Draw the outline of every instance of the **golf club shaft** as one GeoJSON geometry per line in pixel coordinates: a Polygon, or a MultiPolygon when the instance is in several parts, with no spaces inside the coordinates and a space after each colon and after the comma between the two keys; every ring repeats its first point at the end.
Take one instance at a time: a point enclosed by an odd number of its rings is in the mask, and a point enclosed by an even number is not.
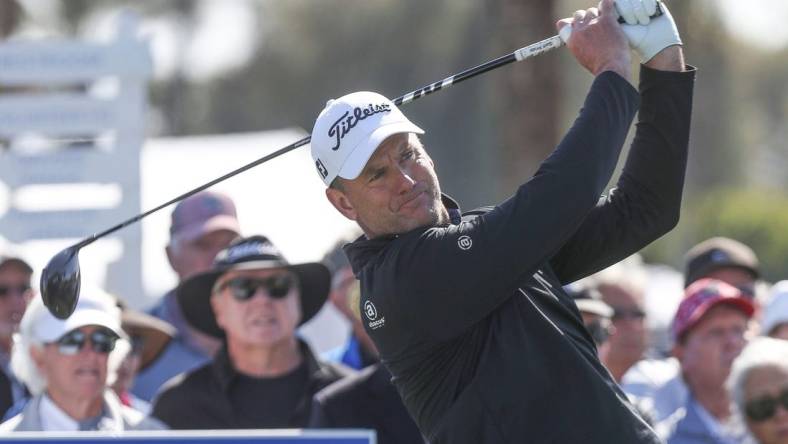
{"type": "Polygon", "coordinates": [[[514,62],[521,61],[557,48],[564,44],[558,35],[546,39],[519,49],[513,52],[469,69],[401,96],[392,101],[397,105],[406,104],[425,96],[463,81],[514,62]]]}
{"type": "MultiPolygon", "coordinates": [[[[564,44],[558,35],[549,38],[521,48],[513,52],[464,71],[401,96],[392,101],[397,105],[406,104],[425,96],[471,78],[511,63],[524,60],[555,49],[564,44]]],[[[72,247],[79,249],[99,239],[136,222],[153,213],[211,187],[223,181],[279,156],[309,143],[312,136],[308,136],[287,146],[277,150],[211,181],[199,186],[160,205],[114,226],[102,232],[94,234],[77,243],[72,247]]]]}

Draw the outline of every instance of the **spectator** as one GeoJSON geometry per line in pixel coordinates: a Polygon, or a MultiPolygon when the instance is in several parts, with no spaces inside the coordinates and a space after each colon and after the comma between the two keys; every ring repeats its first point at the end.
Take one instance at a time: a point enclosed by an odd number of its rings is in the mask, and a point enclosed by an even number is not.
{"type": "Polygon", "coordinates": [[[647,331],[645,323],[646,313],[644,307],[643,292],[639,289],[632,288],[622,283],[606,283],[598,286],[598,290],[602,296],[602,300],[610,306],[613,312],[611,319],[613,328],[609,340],[609,345],[600,356],[601,361],[610,372],[616,381],[620,382],[624,374],[634,365],[643,358],[647,347],[647,331]]]}
{"type": "Polygon", "coordinates": [[[759,444],[788,444],[788,342],[767,338],[755,338],[744,350],[734,363],[728,383],[731,395],[739,412],[743,416],[749,430],[759,444]]]}
{"type": "Polygon", "coordinates": [[[218,339],[224,337],[224,346],[211,362],[168,383],[154,402],[154,416],[177,429],[299,428],[307,426],[313,395],[322,388],[350,373],[350,369],[318,361],[309,346],[296,336],[296,328],[313,317],[325,302],[329,292],[330,276],[325,266],[318,263],[290,265],[274,245],[264,236],[254,236],[237,240],[218,255],[211,270],[194,276],[182,284],[177,293],[178,298],[189,298],[190,304],[184,306],[184,314],[193,326],[218,339]]]}
{"type": "Polygon", "coordinates": [[[329,298],[331,302],[337,309],[351,323],[351,332],[347,341],[344,345],[327,353],[325,358],[332,362],[338,362],[358,370],[378,362],[378,351],[371,339],[364,329],[359,315],[358,298],[360,289],[347,258],[342,248],[344,244],[355,239],[343,239],[338,242],[325,256],[321,262],[327,266],[332,277],[332,283],[329,298]]]}
{"type": "Polygon", "coordinates": [[[31,287],[31,278],[33,270],[25,261],[18,257],[0,256],[0,370],[0,418],[13,405],[22,401],[27,397],[27,391],[23,384],[14,376],[9,367],[12,345],[12,335],[18,331],[20,321],[33,294],[31,287]]]}
{"type": "MultiPolygon", "coordinates": [[[[170,265],[177,275],[180,283],[195,275],[208,270],[216,254],[240,234],[240,229],[234,203],[227,195],[204,190],[180,202],[173,211],[169,243],[166,250],[170,265]]],[[[153,397],[162,384],[177,374],[194,369],[208,362],[221,345],[220,341],[190,326],[183,316],[184,304],[191,304],[190,298],[176,298],[174,289],[163,296],[160,302],[149,313],[175,326],[177,333],[159,358],[138,375],[132,391],[139,398],[148,401],[153,397]]]]}
{"type": "Polygon", "coordinates": [[[609,347],[609,338],[614,329],[611,322],[611,318],[614,312],[612,308],[602,300],[600,292],[594,288],[586,286],[568,286],[567,291],[576,304],[585,325],[598,348],[600,354],[607,353],[606,349],[609,347]]]}
{"type": "Polygon", "coordinates": [[[151,365],[160,355],[176,333],[174,327],[164,321],[139,311],[126,307],[122,304],[118,304],[121,309],[121,327],[129,338],[127,350],[117,372],[117,378],[112,387],[124,405],[130,406],[145,414],[150,413],[151,407],[149,403],[137,397],[130,391],[133,386],[137,373],[151,365]]]}
{"type": "Polygon", "coordinates": [[[26,384],[34,396],[20,413],[2,424],[0,431],[62,431],[99,430],[116,433],[128,430],[164,428],[162,424],[129,407],[123,406],[108,384],[114,381],[116,367],[122,357],[114,352],[116,343],[122,335],[119,311],[113,298],[100,290],[83,288],[74,313],[67,320],[60,320],[49,313],[40,298],[35,298],[21,321],[20,332],[16,337],[11,365],[13,370],[26,384]]]}
{"type": "MultiPolygon", "coordinates": [[[[609,354],[610,344],[609,338],[616,328],[612,325],[611,318],[614,310],[601,299],[601,293],[589,285],[592,279],[583,284],[571,284],[565,288],[570,296],[574,299],[584,324],[595,343],[600,356],[609,354]]],[[[650,413],[650,404],[633,396],[628,397],[636,411],[649,425],[653,426],[653,419],[650,413]]]]}
{"type": "Polygon", "coordinates": [[[615,265],[609,269],[602,272],[595,279],[596,283],[595,288],[599,291],[602,300],[614,310],[611,318],[613,328],[606,348],[600,351],[600,359],[616,381],[620,383],[625,373],[634,365],[643,358],[648,344],[648,334],[646,326],[646,313],[644,305],[644,286],[641,280],[635,277],[641,275],[640,264],[636,265],[630,260],[615,265]]]}
{"type": "Polygon", "coordinates": [[[788,340],[788,280],[775,283],[771,290],[771,295],[768,303],[763,312],[763,316],[760,329],[762,334],[776,338],[788,340]]]}
{"type": "Polygon", "coordinates": [[[739,289],[719,280],[702,279],[689,286],[674,318],[672,331],[675,342],[673,352],[680,364],[682,379],[687,388],[686,395],[672,412],[658,412],[658,419],[667,418],[656,426],[657,431],[667,438],[668,444],[699,443],[738,443],[746,436],[746,432],[732,414],[731,401],[725,386],[733,362],[744,346],[747,324],[754,310],[751,300],[745,297],[739,289]]]}
{"type": "Polygon", "coordinates": [[[704,277],[720,280],[738,288],[748,297],[755,298],[755,284],[760,275],[758,258],[752,249],[746,245],[733,239],[722,237],[715,237],[706,240],[694,246],[687,252],[685,260],[685,287],[704,277]]]}

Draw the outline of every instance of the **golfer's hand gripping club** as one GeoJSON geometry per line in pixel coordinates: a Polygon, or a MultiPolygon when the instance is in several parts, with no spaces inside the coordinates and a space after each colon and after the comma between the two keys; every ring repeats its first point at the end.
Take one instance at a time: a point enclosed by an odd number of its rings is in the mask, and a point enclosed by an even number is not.
{"type": "MultiPolygon", "coordinates": [[[[627,37],[631,48],[637,53],[643,63],[647,62],[663,49],[670,46],[682,44],[678,31],[672,16],[665,4],[658,0],[615,0],[615,10],[624,33],[627,37]]],[[[564,44],[568,42],[571,37],[572,27],[568,25],[560,28],[559,35],[564,44]]]]}
{"type": "Polygon", "coordinates": [[[665,4],[657,0],[616,0],[616,10],[619,15],[619,21],[623,19],[622,29],[627,37],[631,48],[639,55],[641,62],[646,63],[663,49],[670,46],[682,44],[674,19],[665,4]]]}

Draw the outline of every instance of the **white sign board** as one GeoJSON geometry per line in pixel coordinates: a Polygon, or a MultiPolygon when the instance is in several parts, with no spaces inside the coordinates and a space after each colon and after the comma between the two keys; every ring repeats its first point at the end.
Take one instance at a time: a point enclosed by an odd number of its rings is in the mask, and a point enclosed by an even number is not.
{"type": "MultiPolygon", "coordinates": [[[[119,17],[117,39],[106,45],[60,40],[3,42],[0,46],[0,128],[0,136],[11,148],[0,152],[0,189],[5,190],[6,203],[0,202],[0,236],[14,244],[24,244],[45,239],[59,239],[71,242],[108,228],[129,215],[140,212],[139,175],[139,155],[145,132],[147,83],[152,67],[147,43],[136,37],[136,18],[127,14],[119,17]],[[32,188],[47,191],[49,186],[84,184],[115,185],[122,192],[118,202],[108,208],[91,206],[89,197],[83,207],[63,209],[63,199],[38,199],[45,204],[33,209],[23,197],[32,188]],[[115,81],[116,88],[96,91],[95,85],[108,79],[115,81]],[[23,143],[32,135],[42,143],[32,147],[23,143]],[[99,144],[108,136],[109,143],[99,144]]],[[[114,237],[120,241],[122,249],[106,287],[111,291],[121,290],[134,294],[142,294],[141,253],[141,228],[133,226],[114,237]]],[[[85,196],[67,196],[66,200],[78,201],[85,196]]]]}

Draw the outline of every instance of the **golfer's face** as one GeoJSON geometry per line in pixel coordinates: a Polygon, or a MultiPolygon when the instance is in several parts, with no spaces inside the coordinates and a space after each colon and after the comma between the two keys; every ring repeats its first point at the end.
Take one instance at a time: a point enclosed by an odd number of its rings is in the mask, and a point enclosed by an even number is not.
{"type": "Polygon", "coordinates": [[[438,224],[445,210],[441,202],[440,189],[433,163],[414,134],[397,134],[386,139],[377,149],[358,178],[343,182],[344,192],[352,207],[352,219],[356,220],[369,237],[375,237],[406,232],[419,227],[438,224]]]}

